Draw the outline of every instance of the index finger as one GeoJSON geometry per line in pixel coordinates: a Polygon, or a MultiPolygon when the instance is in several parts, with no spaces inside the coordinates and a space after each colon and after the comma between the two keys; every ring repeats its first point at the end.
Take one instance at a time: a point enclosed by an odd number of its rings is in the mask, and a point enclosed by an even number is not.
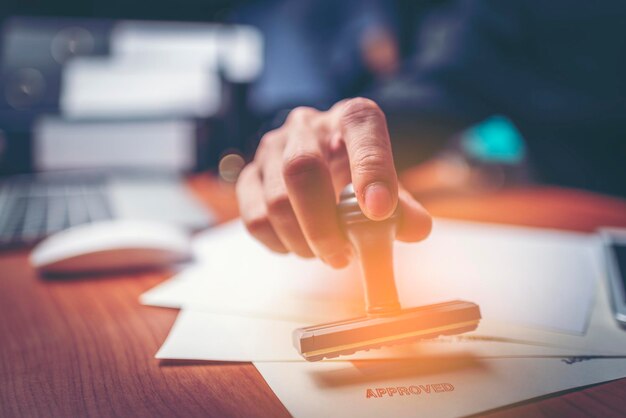
{"type": "Polygon", "coordinates": [[[384,114],[377,104],[371,100],[363,98],[356,98],[341,102],[332,110],[338,114],[336,122],[343,138],[348,154],[353,185],[362,211],[372,220],[382,220],[388,218],[395,210],[398,200],[398,183],[386,121],[384,114]]]}

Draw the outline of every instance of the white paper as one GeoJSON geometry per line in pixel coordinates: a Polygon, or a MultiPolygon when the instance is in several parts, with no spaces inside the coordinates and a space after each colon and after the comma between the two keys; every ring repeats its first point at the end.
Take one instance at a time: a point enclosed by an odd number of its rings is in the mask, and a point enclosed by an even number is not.
{"type": "Polygon", "coordinates": [[[128,167],[167,170],[174,172],[185,172],[193,168],[195,161],[195,126],[191,121],[179,120],[109,121],[72,122],[54,118],[42,118],[34,125],[34,162],[37,169],[42,171],[51,170],[109,168],[128,167]]]}
{"type": "Polygon", "coordinates": [[[219,26],[211,24],[201,23],[126,21],[122,21],[115,25],[111,35],[111,56],[139,60],[153,61],[168,58],[187,66],[200,66],[213,71],[218,70],[218,40],[219,26]]]}
{"type": "Polygon", "coordinates": [[[255,363],[256,367],[274,392],[292,415],[297,418],[327,416],[338,417],[407,417],[426,416],[432,418],[443,418],[469,415],[551,393],[577,387],[620,378],[626,376],[626,359],[596,359],[572,363],[558,359],[519,358],[499,359],[480,359],[461,355],[453,357],[443,357],[417,360],[410,363],[394,361],[334,362],[312,363],[255,363]]]}
{"type": "Polygon", "coordinates": [[[260,75],[262,71],[264,63],[264,45],[262,36],[259,30],[250,26],[230,26],[222,31],[219,46],[221,63],[226,79],[233,82],[245,83],[249,83],[257,79],[260,75]]]}
{"type": "MultiPolygon", "coordinates": [[[[156,354],[156,358],[163,359],[227,361],[239,362],[246,361],[261,362],[304,361],[293,346],[292,335],[294,329],[308,325],[307,323],[236,315],[227,315],[188,309],[183,309],[177,318],[166,340],[156,354]]],[[[594,344],[591,340],[578,337],[569,337],[570,341],[561,342],[557,335],[547,335],[544,340],[532,340],[530,335],[525,335],[519,330],[513,330],[508,327],[495,331],[483,322],[479,330],[460,337],[445,337],[362,352],[338,358],[342,360],[426,358],[436,355],[467,353],[476,358],[507,357],[540,357],[595,355],[626,355],[626,346],[620,353],[619,346],[613,347],[604,344],[594,344]],[[509,337],[492,337],[493,334],[501,335],[507,333],[509,337]],[[579,339],[573,344],[571,338],[579,339]]],[[[621,342],[626,342],[626,334],[621,342]]]]}
{"type": "Polygon", "coordinates": [[[585,331],[596,284],[601,272],[594,250],[597,242],[592,235],[517,227],[507,227],[476,223],[436,220],[432,235],[421,244],[398,244],[396,251],[396,280],[402,306],[418,306],[457,298],[472,301],[480,305],[483,318],[532,326],[556,331],[581,334],[585,331]]]}
{"type": "Polygon", "coordinates": [[[117,59],[105,57],[82,57],[73,59],[64,67],[60,105],[63,115],[72,118],[130,118],[183,116],[192,117],[206,117],[216,114],[221,104],[221,87],[218,74],[201,66],[185,66],[175,61],[162,62],[157,65],[147,65],[146,62],[129,59],[117,59]]]}
{"type": "MultiPolygon", "coordinates": [[[[584,333],[601,269],[594,253],[595,239],[589,235],[513,227],[505,227],[437,219],[431,237],[419,244],[396,244],[396,281],[403,306],[409,307],[456,299],[462,299],[479,303],[484,320],[537,327],[542,329],[580,335],[584,333]]],[[[290,311],[282,304],[292,300],[338,300],[347,301],[362,312],[363,299],[358,268],[354,265],[344,270],[334,271],[316,260],[306,260],[272,253],[248,235],[239,221],[202,234],[194,242],[194,252],[199,263],[188,275],[187,290],[171,294],[170,289],[156,288],[142,296],[142,302],[155,305],[200,308],[217,312],[242,312],[270,316],[281,311],[279,317],[299,321],[315,314],[302,309],[290,311]],[[224,309],[227,300],[229,309],[224,309]]]]}
{"type": "Polygon", "coordinates": [[[160,359],[197,360],[228,361],[301,361],[291,342],[291,334],[294,329],[302,325],[291,321],[281,321],[231,315],[223,315],[197,311],[183,310],[178,316],[167,338],[156,355],[160,359]]]}
{"type": "MultiPolygon", "coordinates": [[[[340,359],[391,359],[427,357],[437,355],[466,353],[476,358],[525,356],[536,357],[606,355],[626,355],[626,333],[612,317],[605,279],[598,283],[597,299],[592,312],[588,329],[584,336],[550,332],[498,322],[483,320],[476,331],[457,336],[450,336],[355,354],[340,359]]],[[[302,361],[292,344],[291,334],[295,329],[312,323],[271,319],[266,317],[216,314],[205,306],[181,311],[166,340],[157,354],[158,358],[231,361],[302,361]]],[[[322,310],[330,316],[341,316],[331,305],[322,310]]],[[[183,276],[177,280],[193,287],[194,281],[183,276]]],[[[175,281],[162,285],[170,287],[175,281]]]]}
{"type": "Polygon", "coordinates": [[[113,56],[141,60],[147,63],[161,62],[169,60],[188,66],[199,66],[217,73],[221,68],[226,79],[235,82],[252,82],[260,75],[263,65],[263,38],[261,32],[252,26],[240,25],[220,25],[201,23],[124,21],[116,25],[111,35],[111,52],[113,56]]]}
{"type": "MultiPolygon", "coordinates": [[[[626,361],[621,358],[585,360],[581,355],[600,354],[621,355],[626,347],[626,334],[612,320],[594,241],[590,236],[439,221],[430,245],[423,244],[419,254],[409,247],[398,249],[398,282],[403,303],[420,304],[458,297],[479,301],[485,319],[474,333],[358,354],[349,361],[302,362],[291,344],[292,329],[309,323],[301,319],[309,308],[301,309],[294,299],[308,305],[336,300],[361,300],[357,271],[336,273],[317,263],[271,254],[247,237],[237,222],[197,239],[195,251],[201,263],[142,296],[142,302],[184,307],[157,358],[233,361],[255,360],[255,366],[292,415],[298,417],[341,416],[412,416],[448,417],[472,414],[554,392],[626,376],[626,361]],[[593,303],[595,285],[600,286],[595,296],[597,300],[587,328],[587,316],[593,303]],[[550,301],[553,305],[545,307],[534,304],[550,301]],[[567,359],[545,358],[566,355],[567,359]]],[[[316,314],[334,316],[333,303],[316,314]]]]}
{"type": "MultiPolygon", "coordinates": [[[[240,222],[232,222],[226,225],[212,229],[207,235],[203,234],[194,241],[193,249],[197,264],[175,277],[172,284],[166,282],[143,294],[140,299],[141,303],[159,306],[196,308],[213,312],[258,315],[268,318],[315,322],[334,319],[334,315],[358,316],[363,312],[364,304],[358,275],[335,270],[318,261],[301,259],[293,255],[282,255],[271,252],[250,238],[240,222]]],[[[357,272],[353,265],[350,271],[357,272]]]]}
{"type": "Polygon", "coordinates": [[[192,277],[205,271],[201,268],[194,267],[183,271],[171,279],[143,294],[140,298],[141,303],[152,306],[175,308],[181,308],[181,299],[186,310],[192,310],[224,314],[244,315],[267,319],[284,320],[305,323],[331,321],[337,318],[360,316],[363,311],[362,300],[355,299],[350,302],[336,294],[307,295],[285,287],[278,292],[263,285],[242,288],[236,281],[210,280],[199,281],[192,277]]]}

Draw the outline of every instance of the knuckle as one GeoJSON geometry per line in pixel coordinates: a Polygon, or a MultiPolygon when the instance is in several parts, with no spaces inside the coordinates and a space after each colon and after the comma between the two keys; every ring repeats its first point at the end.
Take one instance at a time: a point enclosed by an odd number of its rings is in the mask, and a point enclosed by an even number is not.
{"type": "Polygon", "coordinates": [[[385,157],[385,155],[379,147],[371,146],[369,147],[362,147],[356,152],[352,169],[353,173],[362,175],[372,173],[379,173],[387,169],[389,162],[385,157]]]}
{"type": "Polygon", "coordinates": [[[384,120],[384,114],[378,105],[373,100],[360,97],[348,100],[345,104],[342,118],[343,122],[350,124],[370,121],[373,120],[384,120]]]}
{"type": "Polygon", "coordinates": [[[269,219],[266,214],[260,214],[243,219],[244,224],[249,233],[255,236],[261,235],[268,230],[271,226],[269,219]]]}
{"type": "Polygon", "coordinates": [[[283,168],[283,175],[285,179],[292,179],[308,173],[316,173],[323,169],[325,163],[321,155],[313,153],[302,153],[288,158],[284,161],[283,168]]]}
{"type": "Polygon", "coordinates": [[[328,118],[324,117],[317,117],[313,119],[312,119],[309,125],[312,132],[317,134],[315,135],[319,136],[324,134],[328,132],[328,125],[329,123],[328,118]]]}
{"type": "Polygon", "coordinates": [[[237,184],[237,188],[241,187],[247,180],[255,168],[255,167],[254,163],[247,163],[243,168],[238,178],[237,184]]]}
{"type": "Polygon", "coordinates": [[[237,180],[235,188],[235,192],[239,199],[240,200],[250,186],[251,180],[254,175],[256,171],[256,167],[254,163],[248,163],[242,170],[237,180]]]}
{"type": "Polygon", "coordinates": [[[265,154],[269,149],[277,144],[279,138],[281,134],[279,130],[270,131],[263,135],[258,145],[256,154],[258,158],[259,157],[265,154]]]}
{"type": "Polygon", "coordinates": [[[288,215],[292,212],[291,204],[288,196],[286,193],[282,193],[268,199],[266,203],[268,211],[270,217],[284,217],[288,215]]]}
{"type": "Polygon", "coordinates": [[[317,111],[312,108],[304,106],[300,106],[293,109],[289,114],[286,119],[286,123],[291,124],[297,124],[302,123],[309,120],[317,111]]]}

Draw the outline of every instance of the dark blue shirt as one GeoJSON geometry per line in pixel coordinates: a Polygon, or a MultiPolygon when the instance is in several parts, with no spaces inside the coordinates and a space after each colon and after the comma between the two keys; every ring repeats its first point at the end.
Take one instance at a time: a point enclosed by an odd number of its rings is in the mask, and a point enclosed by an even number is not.
{"type": "Polygon", "coordinates": [[[461,0],[443,4],[431,12],[421,25],[416,48],[416,57],[407,70],[408,76],[382,90],[379,97],[391,111],[398,110],[461,118],[469,121],[478,120],[492,114],[502,114],[512,119],[527,140],[531,158],[543,179],[550,182],[626,195],[626,0],[461,0]]]}

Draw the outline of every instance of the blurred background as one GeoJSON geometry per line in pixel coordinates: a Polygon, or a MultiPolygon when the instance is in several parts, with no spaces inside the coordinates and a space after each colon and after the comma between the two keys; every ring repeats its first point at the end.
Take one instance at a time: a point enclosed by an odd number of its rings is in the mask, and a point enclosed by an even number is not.
{"type": "Polygon", "coordinates": [[[0,77],[0,174],[5,177],[16,174],[137,167],[185,173],[210,170],[232,183],[245,162],[251,158],[262,133],[280,125],[291,108],[303,105],[324,109],[343,98],[360,95],[376,99],[386,113],[399,170],[420,166],[420,177],[409,186],[416,194],[454,190],[493,189],[535,182],[563,185],[626,196],[626,28],[626,8],[620,0],[594,5],[581,1],[460,1],[453,0],[391,1],[270,0],[86,1],[4,0],[0,5],[2,23],[0,77]]]}
{"type": "MultiPolygon", "coordinates": [[[[215,169],[224,155],[232,151],[249,158],[261,133],[279,124],[291,108],[301,105],[325,108],[342,98],[365,94],[382,81],[391,79],[400,72],[403,59],[415,53],[417,32],[424,15],[441,2],[421,2],[347,1],[338,3],[330,1],[201,1],[185,0],[181,2],[71,2],[4,2],[0,11],[3,19],[2,42],[2,77],[3,97],[0,123],[5,137],[0,168],[4,174],[38,169],[47,156],[37,155],[39,138],[48,136],[51,124],[75,131],[77,124],[105,120],[110,128],[119,128],[119,120],[161,121],[166,118],[193,121],[195,130],[193,163],[183,169],[215,169]]],[[[63,154],[60,142],[46,148],[57,148],[56,154],[63,154]]],[[[101,124],[92,126],[106,137],[101,124]]],[[[433,148],[424,137],[423,148],[433,148]]],[[[67,168],[63,161],[54,168],[67,168]]]]}

